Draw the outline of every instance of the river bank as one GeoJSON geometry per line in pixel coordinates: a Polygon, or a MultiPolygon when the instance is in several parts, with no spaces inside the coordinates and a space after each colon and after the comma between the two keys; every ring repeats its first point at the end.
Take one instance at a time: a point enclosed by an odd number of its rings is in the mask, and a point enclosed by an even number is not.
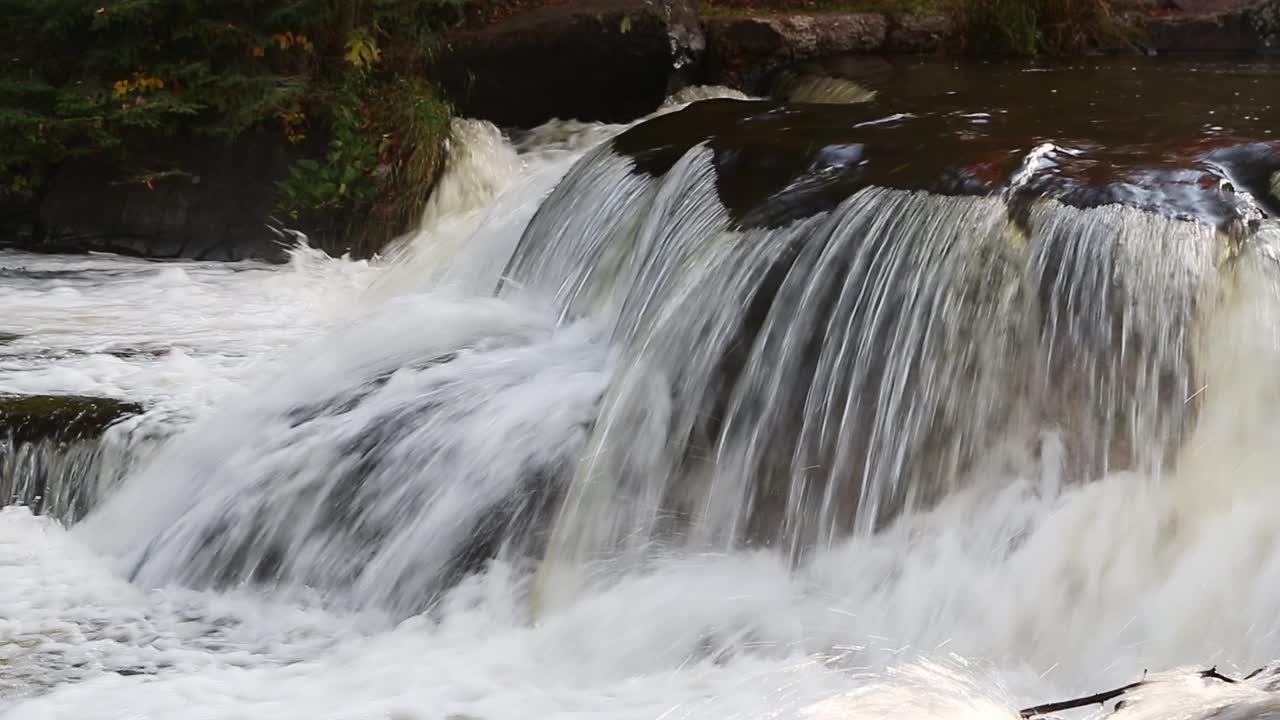
{"type": "MultiPolygon", "coordinates": [[[[273,63],[273,84],[293,100],[266,101],[244,128],[209,134],[185,118],[222,119],[215,107],[241,100],[215,98],[193,108],[153,111],[158,105],[187,103],[194,92],[153,64],[121,77],[110,92],[124,108],[109,137],[89,139],[84,128],[103,126],[92,114],[67,118],[43,107],[44,100],[0,87],[17,112],[0,120],[10,131],[0,149],[7,171],[0,196],[0,247],[40,252],[107,252],[155,258],[284,260],[295,229],[331,255],[371,256],[413,225],[442,168],[450,114],[489,120],[507,128],[529,128],[552,119],[617,122],[649,113],[680,87],[720,84],[758,96],[778,92],[777,79],[792,70],[833,72],[830,58],[981,55],[1012,49],[1155,54],[1269,52],[1280,44],[1280,3],[1275,0],[1127,0],[1108,5],[1105,17],[1059,19],[1045,14],[1019,30],[1013,20],[979,16],[980,0],[958,6],[940,0],[713,0],[588,0],[581,2],[500,2],[488,14],[421,25],[434,34],[427,51],[378,29],[372,15],[327,42],[338,51],[317,50],[310,36],[290,31],[247,43],[241,51],[273,63]],[[285,72],[292,53],[320,57],[337,52],[325,77],[354,78],[295,89],[285,72]],[[1124,30],[1100,39],[1087,34],[1103,21],[1124,30]],[[994,36],[974,29],[975,23],[995,24],[994,36]],[[1090,27],[1059,27],[1070,20],[1090,27]],[[62,136],[55,128],[75,124],[62,136]]],[[[257,79],[252,65],[235,71],[257,79]]]]}

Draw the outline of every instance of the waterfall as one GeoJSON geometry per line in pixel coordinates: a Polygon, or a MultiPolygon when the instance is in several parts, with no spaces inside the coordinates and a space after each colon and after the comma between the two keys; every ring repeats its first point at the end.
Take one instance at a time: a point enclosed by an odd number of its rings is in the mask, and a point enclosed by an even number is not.
{"type": "Polygon", "coordinates": [[[107,399],[66,396],[12,396],[0,394],[0,504],[22,506],[70,525],[84,517],[101,499],[107,496],[165,440],[166,430],[139,417],[140,407],[107,399]]]}
{"type": "Polygon", "coordinates": [[[1080,210],[1048,200],[1036,203],[1023,226],[998,197],[951,197],[876,188],[862,190],[833,210],[777,229],[730,230],[726,209],[716,202],[708,150],[697,147],[659,180],[615,171],[616,156],[584,165],[561,186],[568,197],[618,178],[597,211],[576,202],[565,216],[553,195],[525,238],[555,238],[554,249],[534,248],[517,262],[515,276],[569,278],[553,291],[565,313],[607,317],[628,364],[620,370],[601,409],[590,451],[578,467],[555,528],[549,562],[575,567],[620,551],[642,556],[655,540],[724,552],[745,541],[783,548],[793,556],[853,533],[868,534],[902,512],[922,507],[964,485],[974,462],[1006,443],[1035,443],[1043,430],[1060,431],[1078,480],[1124,468],[1159,475],[1187,424],[1193,387],[1193,325],[1206,295],[1212,295],[1223,239],[1214,227],[1116,207],[1080,210]],[[603,234],[588,219],[605,216],[623,220],[603,234]],[[539,254],[568,259],[569,267],[554,267],[539,254]]]}
{"type": "MultiPolygon", "coordinates": [[[[461,123],[443,189],[418,231],[393,249],[362,310],[328,334],[292,351],[242,399],[193,424],[78,528],[145,585],[232,586],[250,582],[289,592],[319,591],[335,603],[407,616],[431,606],[444,590],[495,557],[539,567],[535,603],[548,608],[666,553],[771,548],[795,565],[849,537],[869,538],[999,476],[992,464],[1038,462],[1060,466],[1062,483],[1083,483],[1122,471],[1158,479],[1177,474],[1219,365],[1204,350],[1244,257],[1270,252],[1273,222],[1244,196],[1211,189],[1191,198],[1132,193],[1137,174],[1096,191],[1062,170],[1080,152],[1053,144],[1027,144],[1000,181],[930,172],[906,175],[874,148],[851,140],[757,144],[761,123],[812,123],[810,115],[739,100],[670,107],[634,127],[597,128],[586,143],[568,126],[542,127],[528,145],[508,144],[490,125],[461,123]]],[[[842,132],[895,136],[912,116],[839,106],[865,120],[842,132]]]]}
{"type": "Polygon", "coordinates": [[[5,505],[19,505],[69,524],[80,519],[105,496],[120,484],[137,463],[129,449],[110,441],[90,440],[24,442],[5,437],[0,439],[0,501],[5,505]]]}

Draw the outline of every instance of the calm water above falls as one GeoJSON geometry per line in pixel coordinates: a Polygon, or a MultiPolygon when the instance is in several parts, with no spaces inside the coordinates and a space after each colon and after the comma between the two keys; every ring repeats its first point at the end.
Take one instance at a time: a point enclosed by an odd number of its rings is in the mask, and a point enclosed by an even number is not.
{"type": "MultiPolygon", "coordinates": [[[[0,718],[795,718],[1017,718],[1017,707],[1129,683],[1144,672],[1191,666],[1250,671],[1280,656],[1280,537],[1276,408],[1280,399],[1280,225],[1276,224],[1280,79],[1269,65],[1144,63],[1136,67],[964,68],[926,64],[829,67],[878,91],[869,104],[812,106],[726,99],[669,108],[636,128],[558,123],[509,139],[483,123],[457,122],[450,167],[419,232],[371,264],[326,258],[302,249],[283,267],[0,255],[0,393],[80,393],[141,401],[147,412],[108,431],[105,443],[150,442],[145,458],[69,529],[18,506],[0,511],[0,718]]],[[[1118,713],[1130,717],[1261,717],[1277,712],[1267,676],[1237,687],[1173,674],[1118,713]]]]}

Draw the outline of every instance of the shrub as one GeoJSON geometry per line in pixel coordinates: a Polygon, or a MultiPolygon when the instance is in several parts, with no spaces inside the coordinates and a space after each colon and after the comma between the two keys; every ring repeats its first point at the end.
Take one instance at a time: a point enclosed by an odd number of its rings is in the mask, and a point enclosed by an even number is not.
{"type": "MultiPolygon", "coordinates": [[[[397,189],[389,179],[430,176],[439,150],[418,148],[420,142],[440,144],[448,110],[422,78],[438,30],[488,5],[484,0],[1,0],[5,21],[0,24],[0,48],[5,48],[0,70],[0,193],[37,194],[54,166],[71,157],[126,151],[130,142],[155,136],[194,135],[230,139],[254,127],[280,132],[292,143],[318,132],[331,138],[323,157],[300,162],[282,188],[282,209],[291,212],[373,208],[397,189]]],[[[182,170],[166,168],[151,177],[182,170]]]]}
{"type": "Polygon", "coordinates": [[[1059,55],[1079,52],[1095,48],[1127,45],[1131,43],[1130,33],[1113,9],[1110,0],[952,0],[951,10],[959,40],[965,53],[980,55],[1009,55],[1032,56],[1042,54],[1059,55]]]}

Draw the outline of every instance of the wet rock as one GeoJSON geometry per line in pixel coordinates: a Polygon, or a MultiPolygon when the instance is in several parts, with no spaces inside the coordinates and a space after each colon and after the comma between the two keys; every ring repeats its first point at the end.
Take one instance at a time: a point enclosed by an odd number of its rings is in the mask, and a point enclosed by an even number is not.
{"type": "Polygon", "coordinates": [[[1191,15],[1203,15],[1227,13],[1242,10],[1252,5],[1256,4],[1256,0],[1165,0],[1159,4],[1171,10],[1191,15]]]}
{"type": "MultiPolygon", "coordinates": [[[[1280,84],[1280,76],[1238,71],[1234,64],[1116,58],[1052,72],[1024,73],[1018,65],[985,66],[904,60],[849,67],[859,84],[879,92],[872,102],[823,105],[725,101],[700,103],[639,125],[614,139],[615,150],[634,159],[637,171],[661,175],[691,148],[705,142],[715,154],[718,193],[736,220],[746,227],[775,226],[831,208],[863,187],[876,186],[949,195],[988,194],[1008,190],[1031,199],[1048,195],[1076,208],[1119,205],[1222,228],[1255,216],[1280,217],[1280,204],[1271,197],[1273,177],[1280,168],[1280,143],[1264,140],[1277,121],[1268,99],[1280,84]],[[1134,102],[1150,108],[1180,107],[1180,113],[1133,113],[1134,102]],[[1214,115],[1225,118],[1219,126],[1204,122],[1214,115]]],[[[824,76],[839,73],[841,66],[824,61],[816,64],[824,76]]]]}
{"type": "Polygon", "coordinates": [[[267,227],[277,198],[276,182],[284,178],[301,150],[279,137],[264,132],[247,134],[230,143],[210,139],[186,138],[162,142],[150,141],[131,146],[124,161],[103,157],[76,159],[64,163],[53,176],[40,201],[34,232],[0,234],[0,246],[38,252],[110,252],[140,257],[221,260],[259,259],[284,260],[284,252],[279,237],[267,227]]]}
{"type": "Polygon", "coordinates": [[[70,441],[96,438],[114,423],[125,417],[142,413],[142,407],[134,403],[107,398],[79,396],[43,395],[0,395],[0,437],[15,442],[70,441]]]}
{"type": "Polygon", "coordinates": [[[27,242],[38,232],[39,218],[39,209],[37,199],[28,197],[17,197],[11,194],[0,193],[0,248],[7,244],[27,242]]]}
{"type": "Polygon", "coordinates": [[[585,0],[530,9],[484,28],[453,34],[432,70],[462,115],[490,120],[499,124],[529,127],[554,118],[600,121],[626,121],[655,110],[669,93],[689,81],[705,47],[693,0],[585,0]]]}
{"type": "Polygon", "coordinates": [[[1249,14],[1250,21],[1258,34],[1265,49],[1269,51],[1280,51],[1280,0],[1266,0],[1250,8],[1249,14]]]}
{"type": "Polygon", "coordinates": [[[1140,25],[1147,38],[1146,44],[1149,49],[1159,52],[1267,52],[1280,50],[1280,0],[1176,0],[1172,7],[1146,16],[1140,25]]]}
{"type": "Polygon", "coordinates": [[[1159,52],[1221,52],[1254,51],[1265,49],[1262,40],[1244,12],[1233,12],[1218,15],[1184,16],[1179,15],[1152,18],[1144,23],[1143,29],[1147,38],[1146,44],[1149,49],[1159,52]]]}
{"type": "Polygon", "coordinates": [[[943,49],[945,43],[952,30],[952,23],[948,17],[940,15],[917,16],[909,15],[902,15],[891,18],[885,51],[889,53],[908,54],[936,53],[943,49]]]}
{"type": "Polygon", "coordinates": [[[852,53],[874,53],[885,49],[889,33],[889,21],[884,15],[865,13],[850,14],[790,15],[709,18],[705,22],[707,41],[707,72],[709,82],[736,86],[746,90],[759,92],[770,74],[779,68],[816,57],[852,53]]]}

